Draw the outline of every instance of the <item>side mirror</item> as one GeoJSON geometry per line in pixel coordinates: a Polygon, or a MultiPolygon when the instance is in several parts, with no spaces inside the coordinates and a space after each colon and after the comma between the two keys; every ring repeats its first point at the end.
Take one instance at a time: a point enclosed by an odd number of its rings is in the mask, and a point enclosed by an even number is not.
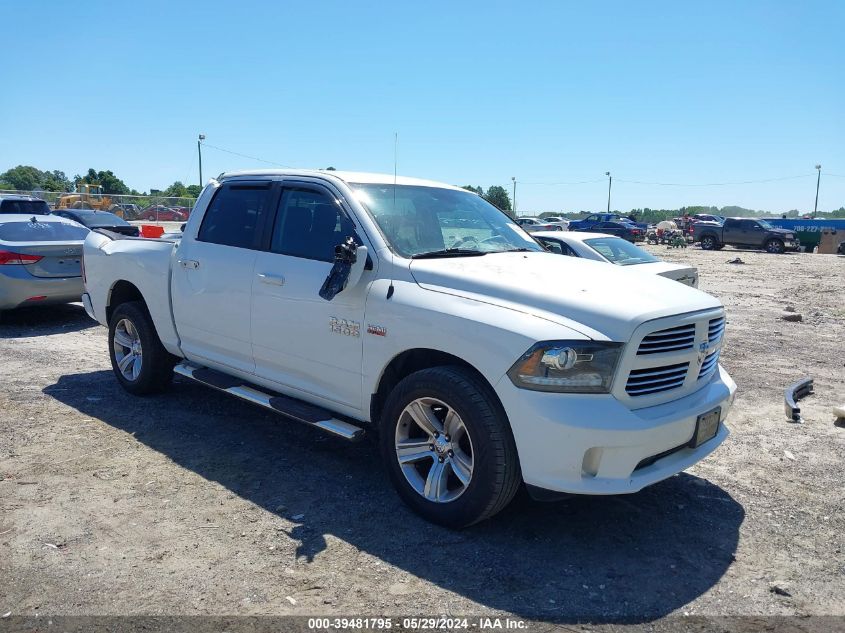
{"type": "Polygon", "coordinates": [[[365,268],[367,260],[367,248],[363,246],[357,246],[352,237],[347,237],[344,243],[335,247],[335,257],[334,264],[319,292],[319,296],[330,302],[334,297],[345,289],[354,287],[359,282],[365,268]]]}

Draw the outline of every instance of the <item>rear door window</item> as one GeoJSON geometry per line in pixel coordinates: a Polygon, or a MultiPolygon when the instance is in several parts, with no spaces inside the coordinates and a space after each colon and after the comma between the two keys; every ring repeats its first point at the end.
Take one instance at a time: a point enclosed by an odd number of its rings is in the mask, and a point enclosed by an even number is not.
{"type": "Polygon", "coordinates": [[[547,249],[550,252],[567,256],[577,257],[578,255],[566,244],[557,240],[548,238],[539,238],[539,240],[547,249]]]}
{"type": "Polygon", "coordinates": [[[216,194],[204,216],[197,239],[200,241],[242,248],[259,249],[263,226],[269,212],[272,199],[272,182],[266,182],[243,184],[224,184],[216,194]]]}
{"type": "Polygon", "coordinates": [[[51,242],[84,240],[90,230],[78,224],[69,224],[61,222],[27,222],[12,222],[0,223],[0,240],[6,242],[51,242]]]}

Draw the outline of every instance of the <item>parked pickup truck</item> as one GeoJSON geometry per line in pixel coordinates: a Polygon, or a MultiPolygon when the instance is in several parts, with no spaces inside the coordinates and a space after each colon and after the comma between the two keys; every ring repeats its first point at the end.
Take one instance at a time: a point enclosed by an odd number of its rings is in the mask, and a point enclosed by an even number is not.
{"type": "Polygon", "coordinates": [[[694,242],[700,242],[703,249],[707,250],[720,249],[725,245],[730,245],[749,248],[764,249],[771,253],[782,253],[786,250],[799,250],[800,245],[793,232],[785,229],[776,228],[764,220],[745,218],[726,218],[722,226],[715,223],[693,223],[692,228],[694,242]]]}
{"type": "Polygon", "coordinates": [[[619,266],[550,254],[504,214],[472,192],[428,181],[370,174],[290,170],[224,174],[204,187],[180,239],[140,239],[93,231],[84,244],[85,310],[108,329],[108,349],[117,381],[131,394],[146,395],[164,388],[175,373],[351,441],[374,430],[391,480],[406,503],[429,520],[453,527],[466,526],[495,514],[507,505],[523,482],[538,499],[565,493],[602,494],[632,493],[681,471],[711,453],[729,434],[724,424],[737,387],[718,362],[726,316],[718,299],[668,279],[627,272],[619,266]],[[450,222],[450,218],[475,218],[475,222],[450,222]]]}
{"type": "Polygon", "coordinates": [[[643,236],[648,228],[648,224],[635,222],[627,218],[615,213],[598,213],[589,215],[580,220],[572,220],[569,224],[568,229],[572,231],[589,231],[600,232],[600,225],[604,223],[622,223],[629,224],[642,230],[643,236]]]}

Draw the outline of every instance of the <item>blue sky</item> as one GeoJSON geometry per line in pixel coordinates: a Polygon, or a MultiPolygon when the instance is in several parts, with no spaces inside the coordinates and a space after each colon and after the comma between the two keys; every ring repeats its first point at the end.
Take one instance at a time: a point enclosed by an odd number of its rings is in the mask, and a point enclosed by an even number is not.
{"type": "MultiPolygon", "coordinates": [[[[515,175],[519,212],[604,208],[606,204],[606,170],[614,174],[613,208],[672,208],[687,204],[733,204],[776,211],[813,209],[816,163],[823,164],[819,209],[845,206],[845,2],[499,2],[204,2],[38,1],[1,0],[7,65],[0,109],[0,171],[20,163],[77,174],[90,168],[110,169],[136,189],[197,182],[196,137],[203,131],[209,144],[283,165],[392,172],[394,133],[399,133],[399,173],[461,184],[510,186],[515,175]],[[700,184],[794,177],[800,178],[742,185],[681,187],[629,182],[700,184]],[[587,182],[575,185],[532,184],[587,182]]],[[[269,165],[207,147],[203,156],[205,177],[227,170],[265,167],[269,165]]]]}

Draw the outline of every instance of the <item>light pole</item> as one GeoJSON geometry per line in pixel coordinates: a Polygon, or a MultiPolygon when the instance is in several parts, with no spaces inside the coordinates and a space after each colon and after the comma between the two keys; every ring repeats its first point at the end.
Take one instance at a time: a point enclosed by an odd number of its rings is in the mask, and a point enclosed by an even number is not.
{"type": "Polygon", "coordinates": [[[516,193],[516,178],[512,176],[513,186],[513,211],[514,217],[517,217],[516,193]]]}
{"type": "Polygon", "coordinates": [[[816,163],[815,167],[818,173],[817,180],[817,184],[815,200],[813,217],[815,218],[817,211],[818,203],[818,199],[820,180],[820,173],[821,165],[816,163]]]}
{"type": "Polygon", "coordinates": [[[612,185],[612,177],[609,171],[605,173],[607,174],[605,175],[609,177],[608,185],[608,191],[607,210],[608,215],[610,212],[611,187],[612,185]]]}
{"type": "Polygon", "coordinates": [[[199,168],[199,184],[201,189],[203,187],[202,166],[201,144],[203,140],[207,137],[203,134],[199,134],[197,144],[198,148],[199,168]]]}

